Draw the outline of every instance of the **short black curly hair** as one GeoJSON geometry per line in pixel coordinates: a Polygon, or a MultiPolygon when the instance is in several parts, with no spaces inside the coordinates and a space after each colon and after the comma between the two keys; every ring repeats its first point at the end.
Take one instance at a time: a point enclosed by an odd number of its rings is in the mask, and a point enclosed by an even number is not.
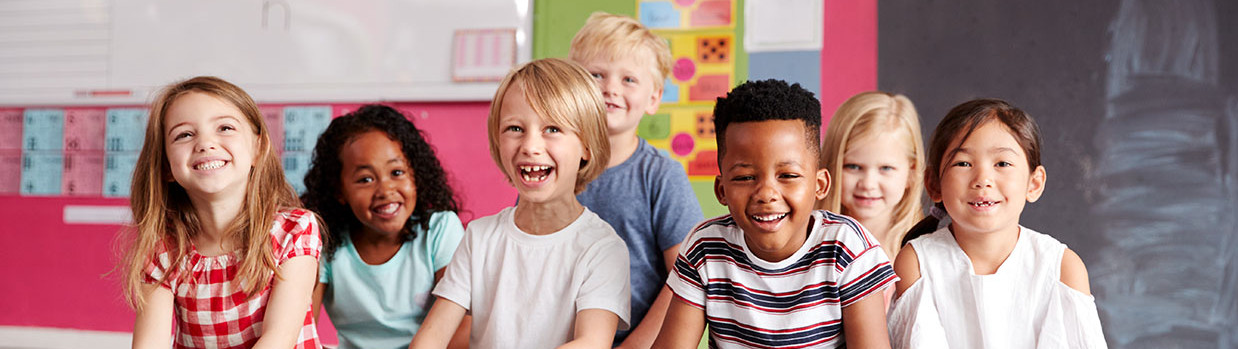
{"type": "Polygon", "coordinates": [[[749,81],[735,87],[724,97],[718,97],[714,109],[714,122],[719,162],[725,152],[725,136],[728,125],[735,123],[775,120],[802,120],[805,125],[805,138],[814,157],[819,157],[820,147],[821,110],[820,103],[813,94],[798,84],[789,84],[783,80],[767,79],[768,80],[749,81]]]}
{"type": "Polygon", "coordinates": [[[432,147],[412,122],[396,109],[383,105],[372,104],[363,106],[356,111],[334,119],[319,138],[313,152],[311,165],[304,179],[307,191],[301,198],[306,207],[318,213],[326,225],[329,236],[324,247],[325,261],[331,260],[336,250],[349,232],[360,228],[361,224],[347,205],[339,201],[342,164],[340,157],[341,148],[356,136],[371,131],[382,131],[391,139],[399,143],[411,169],[416,187],[416,203],[412,214],[404,225],[403,236],[406,241],[416,237],[415,223],[423,229],[428,229],[430,215],[434,212],[443,211],[459,212],[460,205],[449,185],[447,177],[432,147]]]}

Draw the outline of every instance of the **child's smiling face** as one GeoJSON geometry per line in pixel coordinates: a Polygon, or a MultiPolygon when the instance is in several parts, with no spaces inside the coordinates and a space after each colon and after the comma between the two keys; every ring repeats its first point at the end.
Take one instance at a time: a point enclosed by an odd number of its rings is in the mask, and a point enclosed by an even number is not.
{"type": "Polygon", "coordinates": [[[527,101],[521,84],[514,82],[505,93],[499,114],[498,137],[498,153],[502,163],[502,170],[518,192],[522,202],[543,203],[568,199],[574,200],[575,185],[582,160],[589,160],[583,144],[576,132],[569,129],[568,125],[557,125],[537,114],[527,101]]]}
{"type": "Polygon", "coordinates": [[[1017,233],[1020,215],[1026,203],[1036,201],[1043,192],[1046,173],[1043,166],[1031,169],[1025,152],[1004,124],[992,120],[984,123],[975,129],[965,141],[953,140],[942,160],[939,193],[930,193],[934,201],[941,201],[951,216],[954,233],[1017,233]]]}
{"type": "Polygon", "coordinates": [[[210,94],[199,92],[189,92],[175,99],[166,111],[164,127],[165,147],[171,178],[184,188],[192,198],[208,198],[224,197],[242,199],[247,188],[249,175],[256,158],[256,152],[259,142],[255,131],[243,113],[235,106],[210,94]]]}
{"type": "Polygon", "coordinates": [[[639,50],[632,54],[612,60],[602,55],[579,63],[592,75],[600,87],[606,104],[608,133],[612,137],[635,131],[644,115],[657,113],[661,98],[661,90],[657,87],[658,79],[653,73],[657,62],[647,50],[639,50]]]}
{"type": "Polygon", "coordinates": [[[895,208],[903,198],[908,186],[912,165],[906,150],[910,141],[904,133],[895,129],[873,133],[848,143],[844,156],[841,173],[836,174],[839,184],[842,213],[855,218],[867,226],[869,221],[885,220],[887,225],[892,220],[895,208]]]}
{"type": "Polygon", "coordinates": [[[355,136],[344,144],[339,155],[341,164],[340,183],[340,201],[349,207],[362,226],[365,232],[386,235],[391,235],[400,233],[416,206],[417,191],[414,172],[404,154],[400,143],[389,138],[385,132],[373,130],[355,136]]]}
{"type": "Polygon", "coordinates": [[[719,162],[721,174],[716,180],[715,189],[720,203],[727,206],[733,218],[744,233],[748,246],[754,254],[768,261],[779,261],[789,256],[803,244],[815,202],[824,197],[829,184],[829,175],[825,169],[819,169],[816,155],[810,151],[804,122],[797,120],[771,120],[764,121],[731,123],[726,130],[724,138],[725,151],[719,162]]]}

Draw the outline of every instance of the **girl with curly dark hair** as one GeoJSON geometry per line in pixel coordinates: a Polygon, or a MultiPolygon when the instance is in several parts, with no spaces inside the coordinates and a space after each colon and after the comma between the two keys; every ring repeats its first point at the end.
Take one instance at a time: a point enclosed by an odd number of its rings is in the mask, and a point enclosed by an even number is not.
{"type": "Polygon", "coordinates": [[[336,327],[342,348],[403,347],[409,343],[431,306],[430,291],[441,276],[463,236],[463,226],[457,215],[459,206],[435,152],[412,122],[397,110],[384,105],[366,105],[356,111],[334,119],[318,140],[305,181],[308,191],[301,197],[306,206],[322,215],[330,236],[326,245],[313,298],[315,315],[319,306],[324,306],[336,327]]]}

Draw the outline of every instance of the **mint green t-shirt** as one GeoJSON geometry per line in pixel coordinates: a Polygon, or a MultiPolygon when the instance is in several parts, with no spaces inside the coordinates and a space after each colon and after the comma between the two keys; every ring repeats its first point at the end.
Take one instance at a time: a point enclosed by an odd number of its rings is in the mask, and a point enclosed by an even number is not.
{"type": "Polygon", "coordinates": [[[341,349],[358,348],[406,348],[430,309],[434,298],[430,293],[434,286],[434,273],[448,264],[464,233],[461,221],[454,212],[441,211],[431,214],[428,231],[418,230],[416,238],[406,242],[391,259],[381,265],[369,265],[362,260],[347,235],[331,260],[320,263],[319,282],[327,285],[323,298],[323,306],[337,331],[341,349]]]}

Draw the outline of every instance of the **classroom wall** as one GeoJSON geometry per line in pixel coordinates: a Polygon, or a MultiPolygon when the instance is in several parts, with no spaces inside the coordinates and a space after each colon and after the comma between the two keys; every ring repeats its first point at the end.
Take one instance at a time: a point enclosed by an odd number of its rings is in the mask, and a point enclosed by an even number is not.
{"type": "Polygon", "coordinates": [[[1238,206],[1236,128],[1238,117],[1238,5],[1228,0],[1138,0],[1003,2],[975,0],[942,2],[880,2],[878,87],[907,95],[917,104],[926,136],[952,106],[975,97],[1003,97],[1036,118],[1043,133],[1042,159],[1047,171],[1047,188],[1041,200],[1026,207],[1020,222],[1027,227],[1051,235],[1074,249],[1086,264],[1110,348],[1235,348],[1238,340],[1238,228],[1233,217],[1238,206]]]}

